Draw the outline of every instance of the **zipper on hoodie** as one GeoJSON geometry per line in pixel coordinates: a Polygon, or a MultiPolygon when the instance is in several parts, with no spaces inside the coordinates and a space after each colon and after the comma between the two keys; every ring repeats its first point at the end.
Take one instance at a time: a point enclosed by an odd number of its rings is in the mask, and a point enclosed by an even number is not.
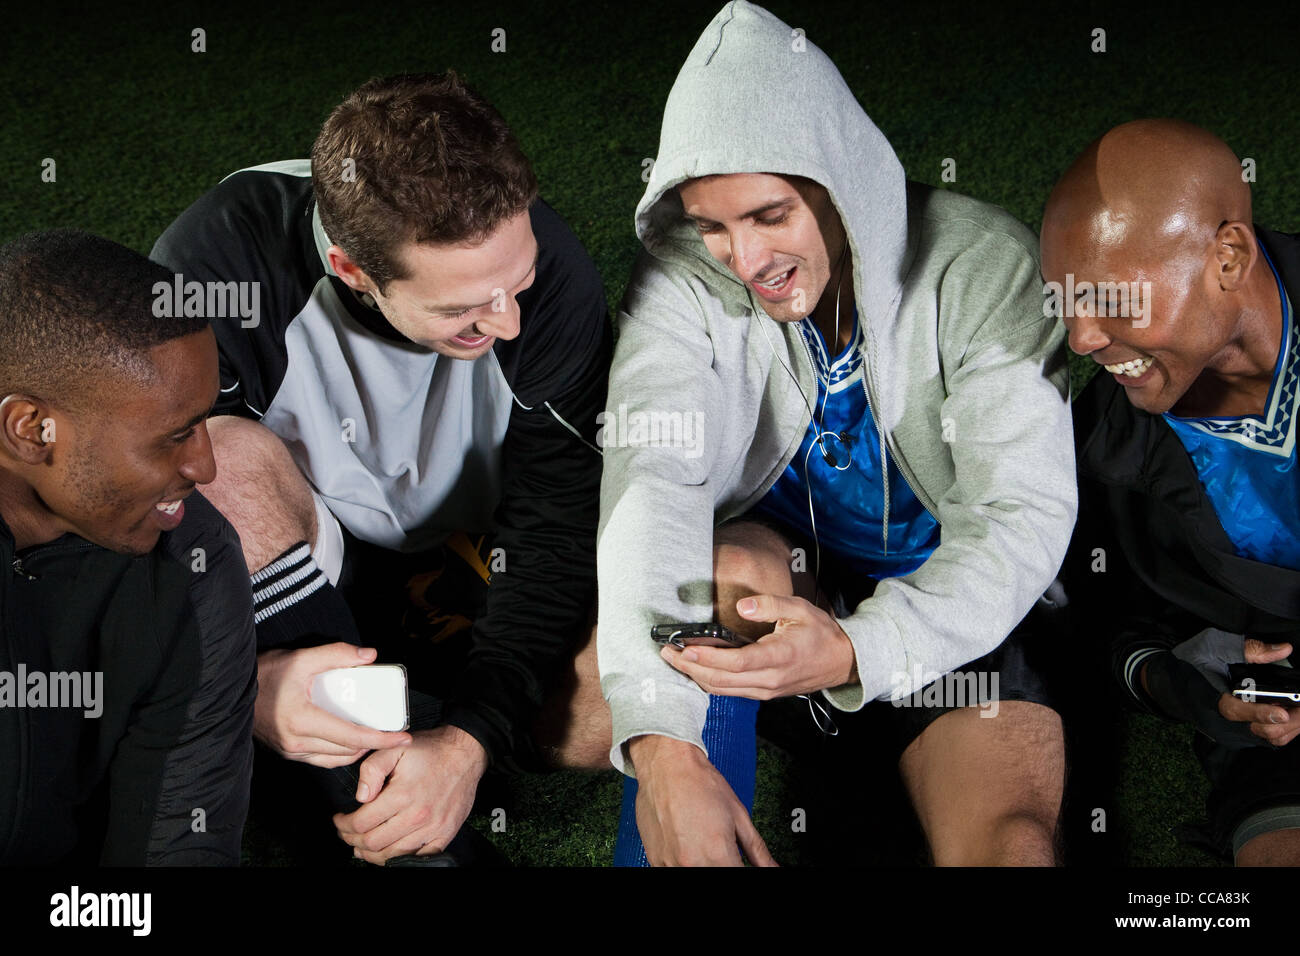
{"type": "MultiPolygon", "coordinates": [[[[880,418],[875,413],[868,384],[868,374],[871,366],[870,355],[864,355],[863,380],[863,387],[868,406],[882,439],[882,449],[888,449],[893,453],[901,474],[918,501],[931,517],[939,524],[939,520],[934,510],[927,504],[922,492],[918,491],[919,483],[901,455],[895,449],[889,449],[887,436],[884,431],[880,418]]],[[[887,463],[882,452],[882,462],[884,472],[887,476],[887,463]]],[[[871,335],[869,326],[864,328],[868,337],[871,335]]]]}
{"type": "Polygon", "coordinates": [[[886,436],[881,422],[876,418],[867,384],[868,361],[863,355],[863,369],[862,382],[868,410],[876,427],[880,445],[880,453],[882,469],[882,503],[883,507],[882,528],[882,548],[884,556],[888,556],[888,533],[890,506],[890,494],[888,464],[888,450],[886,436]]]}

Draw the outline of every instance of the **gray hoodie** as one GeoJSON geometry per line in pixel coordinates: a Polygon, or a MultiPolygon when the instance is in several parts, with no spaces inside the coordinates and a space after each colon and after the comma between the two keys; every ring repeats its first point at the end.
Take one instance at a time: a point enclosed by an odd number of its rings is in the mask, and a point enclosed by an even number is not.
{"type": "Polygon", "coordinates": [[[658,157],[635,218],[642,245],[619,316],[619,336],[610,376],[598,545],[598,650],[604,695],[612,708],[614,765],[630,772],[622,744],[649,732],[701,745],[708,695],[661,660],[648,632],[653,624],[713,620],[712,553],[714,525],[743,513],[761,499],[790,462],[805,435],[817,390],[812,363],[794,325],[773,322],[749,288],[710,255],[694,225],[685,220],[675,186],[690,178],[721,173],[762,172],[807,177],[825,186],[849,234],[857,306],[866,336],[866,392],[887,451],[918,498],[940,524],[940,544],[920,569],[885,581],[840,624],[853,643],[860,682],[824,692],[834,706],[855,711],[869,699],[902,695],[995,649],[1051,583],[1063,558],[1077,509],[1063,329],[1044,314],[1035,236],[1001,209],[959,195],[909,183],[891,147],[862,109],[832,63],[813,43],[760,7],[736,0],[715,16],[684,63],[665,106],[658,157]]]}

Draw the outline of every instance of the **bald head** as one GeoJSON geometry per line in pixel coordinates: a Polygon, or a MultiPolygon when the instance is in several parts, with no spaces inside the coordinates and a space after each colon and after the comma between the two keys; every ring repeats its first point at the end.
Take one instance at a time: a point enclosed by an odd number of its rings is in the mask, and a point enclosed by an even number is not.
{"type": "Polygon", "coordinates": [[[1166,119],[1145,119],[1122,124],[1092,143],[1066,172],[1052,192],[1044,211],[1043,232],[1067,239],[1079,254],[1125,251],[1130,261],[1149,262],[1162,259],[1189,243],[1210,244],[1219,226],[1226,221],[1251,222],[1251,197],[1237,157],[1223,141],[1207,131],[1185,122],[1166,119]]]}
{"type": "Polygon", "coordinates": [[[1050,304],[1060,309],[1073,351],[1086,355],[1113,374],[1134,405],[1154,414],[1172,410],[1222,415],[1252,412],[1263,402],[1278,353],[1282,316],[1277,281],[1264,259],[1251,220],[1251,196],[1235,153],[1213,134],[1178,120],[1152,119],[1121,124],[1090,145],[1070,167],[1053,190],[1044,211],[1041,239],[1042,269],[1050,304]]]}

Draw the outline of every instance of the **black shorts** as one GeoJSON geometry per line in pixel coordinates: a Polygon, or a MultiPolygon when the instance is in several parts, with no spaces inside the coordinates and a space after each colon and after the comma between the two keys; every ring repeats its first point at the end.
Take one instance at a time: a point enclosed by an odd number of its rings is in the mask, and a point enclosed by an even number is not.
{"type": "Polygon", "coordinates": [[[1278,749],[1270,745],[1242,748],[1229,748],[1215,742],[1203,734],[1197,734],[1193,748],[1212,785],[1206,804],[1207,821],[1203,826],[1186,828],[1181,835],[1186,841],[1215,853],[1226,860],[1232,860],[1243,845],[1255,836],[1276,830],[1300,827],[1300,748],[1295,741],[1278,749]]]}

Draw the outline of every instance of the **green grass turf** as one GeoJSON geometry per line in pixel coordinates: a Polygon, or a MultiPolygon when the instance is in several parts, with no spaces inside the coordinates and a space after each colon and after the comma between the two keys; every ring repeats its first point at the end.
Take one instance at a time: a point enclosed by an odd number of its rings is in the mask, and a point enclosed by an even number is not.
{"type": "MultiPolygon", "coordinates": [[[[681,61],[719,4],[711,1],[608,4],[599,2],[372,5],[322,0],[295,16],[282,5],[180,2],[155,8],[43,3],[7,20],[0,158],[0,240],[34,228],[78,225],[145,251],[174,215],[223,176],[243,166],[305,155],[320,123],[340,97],[372,75],[455,67],[502,111],[535,163],[544,194],[568,220],[601,269],[611,306],[619,300],[636,246],[630,218],[643,188],[642,161],[655,155],[661,106],[681,61]],[[207,52],[191,53],[191,30],[205,29],[207,52]],[[491,52],[491,32],[506,30],[506,53],[491,52]],[[57,182],[39,178],[45,157],[56,160],[57,182]]],[[[1292,231],[1298,222],[1295,13],[1253,3],[1229,20],[1170,4],[1145,7],[1103,2],[1053,11],[1022,3],[957,11],[943,4],[773,1],[769,7],[828,51],[913,178],[998,203],[1035,228],[1050,185],[1085,144],[1115,123],[1142,116],[1172,115],[1203,124],[1257,163],[1256,220],[1292,231]],[[1089,52],[1092,28],[1107,30],[1107,53],[1089,52]],[[944,158],[956,160],[956,183],[939,182],[944,158]]],[[[1124,843],[1112,859],[1133,864],[1201,864],[1206,857],[1172,843],[1168,828],[1195,815],[1204,793],[1182,729],[1113,714],[1120,726],[1122,781],[1114,797],[1124,843]]],[[[609,859],[619,784],[612,775],[562,774],[514,782],[506,830],[492,835],[519,862],[589,864],[609,859]]],[[[781,859],[801,861],[801,836],[790,831],[792,771],[786,758],[766,747],[761,756],[757,817],[781,859]]],[[[283,862],[273,837],[252,821],[249,843],[253,863],[283,862]]]]}

